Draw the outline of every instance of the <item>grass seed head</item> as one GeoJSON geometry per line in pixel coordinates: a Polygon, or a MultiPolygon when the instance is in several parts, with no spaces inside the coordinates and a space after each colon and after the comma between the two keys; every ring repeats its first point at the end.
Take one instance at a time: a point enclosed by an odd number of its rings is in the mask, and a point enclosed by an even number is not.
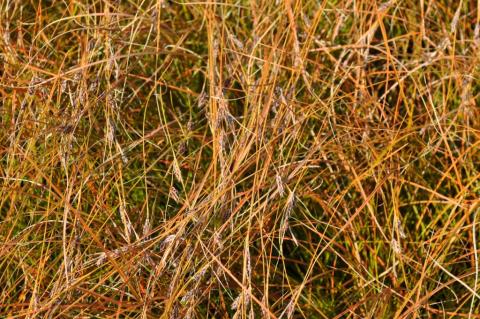
{"type": "Polygon", "coordinates": [[[237,310],[241,302],[242,296],[242,294],[239,294],[232,303],[231,306],[231,310],[234,311],[232,310],[237,310]]]}
{"type": "Polygon", "coordinates": [[[400,238],[405,239],[408,237],[406,235],[404,229],[402,225],[402,223],[399,219],[397,222],[397,225],[400,238]]]}
{"type": "Polygon", "coordinates": [[[285,193],[284,184],[283,186],[283,181],[280,175],[277,173],[275,177],[276,184],[277,186],[277,190],[280,197],[283,197],[285,193]]]}
{"type": "Polygon", "coordinates": [[[391,241],[391,245],[392,249],[393,250],[395,254],[400,255],[401,255],[402,252],[401,247],[399,243],[396,239],[392,239],[391,241]]]}
{"type": "Polygon", "coordinates": [[[288,195],[285,208],[286,216],[290,216],[292,211],[294,207],[295,201],[295,195],[294,191],[289,191],[289,195],[288,195]]]}

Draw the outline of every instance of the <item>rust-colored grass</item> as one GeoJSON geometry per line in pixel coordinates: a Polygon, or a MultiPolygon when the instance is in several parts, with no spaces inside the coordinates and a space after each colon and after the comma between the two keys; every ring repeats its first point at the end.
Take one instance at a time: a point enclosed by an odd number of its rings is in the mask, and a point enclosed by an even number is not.
{"type": "Polygon", "coordinates": [[[323,0],[228,0],[224,1],[110,0],[63,1],[0,0],[0,318],[480,318],[479,248],[480,146],[480,2],[476,0],[323,0]]]}

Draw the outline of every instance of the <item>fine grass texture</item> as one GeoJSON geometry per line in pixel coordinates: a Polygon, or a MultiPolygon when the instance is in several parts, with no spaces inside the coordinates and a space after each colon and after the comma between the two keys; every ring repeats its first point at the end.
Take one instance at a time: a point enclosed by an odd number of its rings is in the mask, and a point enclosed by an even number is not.
{"type": "Polygon", "coordinates": [[[480,318],[479,246],[480,198],[480,2],[476,0],[228,0],[224,1],[110,0],[0,0],[0,318],[480,318]]]}

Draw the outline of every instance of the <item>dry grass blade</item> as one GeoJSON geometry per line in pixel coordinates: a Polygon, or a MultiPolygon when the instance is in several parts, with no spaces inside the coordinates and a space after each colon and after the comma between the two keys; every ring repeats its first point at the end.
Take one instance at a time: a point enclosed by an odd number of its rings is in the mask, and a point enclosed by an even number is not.
{"type": "Polygon", "coordinates": [[[36,1],[0,0],[0,318],[401,318],[480,318],[478,232],[480,191],[480,1],[390,0],[177,1],[157,0],[36,1]]]}

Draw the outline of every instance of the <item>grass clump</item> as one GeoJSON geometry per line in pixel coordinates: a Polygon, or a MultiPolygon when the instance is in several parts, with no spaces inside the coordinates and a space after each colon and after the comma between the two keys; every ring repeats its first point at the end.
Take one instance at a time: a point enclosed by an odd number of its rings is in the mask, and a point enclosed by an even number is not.
{"type": "Polygon", "coordinates": [[[479,90],[480,6],[474,1],[311,1],[307,0],[257,1],[29,1],[0,0],[0,181],[0,318],[476,318],[480,317],[478,238],[480,179],[480,133],[479,90]]]}

